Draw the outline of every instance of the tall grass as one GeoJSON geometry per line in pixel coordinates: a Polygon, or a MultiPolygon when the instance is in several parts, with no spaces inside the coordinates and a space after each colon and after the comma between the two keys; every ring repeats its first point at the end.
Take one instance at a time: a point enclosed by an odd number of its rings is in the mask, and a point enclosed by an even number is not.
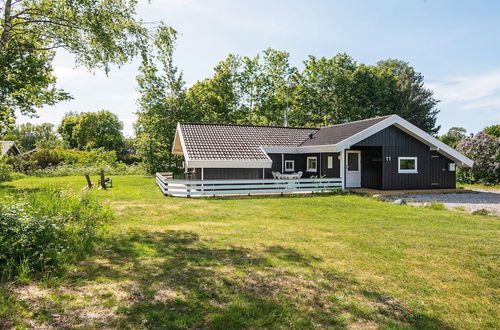
{"type": "Polygon", "coordinates": [[[0,206],[0,278],[6,280],[16,278],[21,281],[26,281],[39,275],[46,275],[62,270],[90,251],[98,236],[98,231],[111,216],[109,209],[103,208],[93,195],[87,194],[76,194],[69,192],[63,192],[52,186],[47,186],[38,190],[26,192],[18,196],[3,197],[0,206]]]}

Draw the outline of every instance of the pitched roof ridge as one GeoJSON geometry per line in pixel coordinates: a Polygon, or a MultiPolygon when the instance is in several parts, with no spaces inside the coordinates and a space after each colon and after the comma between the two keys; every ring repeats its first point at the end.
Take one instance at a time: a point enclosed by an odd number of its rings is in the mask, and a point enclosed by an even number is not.
{"type": "Polygon", "coordinates": [[[262,125],[240,124],[235,124],[217,123],[213,123],[191,122],[180,122],[178,123],[182,125],[184,124],[195,125],[226,126],[247,127],[253,127],[272,128],[276,128],[295,129],[299,129],[316,130],[316,131],[320,129],[321,128],[309,127],[291,127],[287,126],[271,125],[262,125]]]}

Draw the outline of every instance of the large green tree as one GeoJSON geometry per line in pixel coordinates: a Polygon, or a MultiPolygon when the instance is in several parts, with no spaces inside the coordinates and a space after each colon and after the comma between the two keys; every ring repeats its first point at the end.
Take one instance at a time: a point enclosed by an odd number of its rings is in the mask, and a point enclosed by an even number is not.
{"type": "Polygon", "coordinates": [[[45,105],[50,105],[69,98],[68,94],[55,87],[56,80],[52,68],[52,61],[56,50],[63,49],[75,56],[76,64],[92,69],[102,68],[107,72],[112,64],[120,65],[127,62],[136,55],[142,54],[146,51],[150,33],[135,13],[138,0],[0,0],[0,130],[14,122],[16,110],[23,114],[34,115],[37,109],[45,105]]]}
{"type": "Polygon", "coordinates": [[[190,109],[186,108],[184,82],[182,76],[173,62],[173,53],[175,48],[176,32],[172,29],[166,27],[158,30],[150,49],[144,57],[137,76],[138,88],[140,95],[138,102],[137,120],[135,124],[137,152],[143,161],[146,169],[152,173],[177,167],[180,163],[180,158],[171,154],[172,145],[177,121],[199,121],[197,114],[200,112],[196,109],[190,109]]]}
{"type": "Polygon", "coordinates": [[[75,147],[82,150],[89,150],[101,148],[108,151],[113,151],[122,152],[124,147],[124,138],[122,132],[123,128],[123,124],[114,113],[104,110],[96,112],[85,112],[80,114],[68,115],[64,117],[58,130],[63,138],[68,142],[71,147],[75,147]]]}
{"type": "Polygon", "coordinates": [[[466,137],[466,132],[465,128],[459,127],[451,127],[446,134],[444,134],[438,137],[441,141],[450,146],[454,148],[457,147],[458,143],[463,139],[466,137]]]}
{"type": "Polygon", "coordinates": [[[24,151],[28,151],[38,147],[46,146],[48,144],[54,144],[59,140],[54,129],[54,125],[49,123],[45,123],[38,125],[28,123],[17,125],[17,126],[7,131],[0,139],[7,140],[11,140],[15,141],[18,146],[24,151]]]}

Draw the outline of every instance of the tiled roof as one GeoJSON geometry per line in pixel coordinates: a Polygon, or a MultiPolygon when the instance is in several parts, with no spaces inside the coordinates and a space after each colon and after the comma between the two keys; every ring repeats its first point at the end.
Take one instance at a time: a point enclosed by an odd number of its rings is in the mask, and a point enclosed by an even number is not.
{"type": "Polygon", "coordinates": [[[233,160],[256,161],[268,161],[269,159],[266,154],[260,147],[265,146],[294,147],[298,146],[308,138],[310,134],[317,132],[317,129],[268,126],[233,125],[219,124],[181,123],[180,125],[184,142],[186,147],[189,159],[194,160],[233,160]]]}
{"type": "Polygon", "coordinates": [[[312,139],[308,139],[301,144],[301,146],[308,146],[331,145],[336,144],[384,120],[391,116],[378,117],[336,125],[320,128],[314,135],[312,139]]]}

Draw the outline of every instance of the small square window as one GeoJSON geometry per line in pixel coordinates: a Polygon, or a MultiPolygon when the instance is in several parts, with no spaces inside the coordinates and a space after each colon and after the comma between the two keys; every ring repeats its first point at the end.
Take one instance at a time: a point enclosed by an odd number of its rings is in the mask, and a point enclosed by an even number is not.
{"type": "Polygon", "coordinates": [[[417,157],[398,157],[398,173],[418,173],[417,169],[417,157]]]}
{"type": "Polygon", "coordinates": [[[307,172],[317,172],[317,157],[307,157],[307,172]]]}
{"type": "Polygon", "coordinates": [[[285,160],[285,171],[289,172],[293,172],[294,170],[294,160],[285,160]]]}

